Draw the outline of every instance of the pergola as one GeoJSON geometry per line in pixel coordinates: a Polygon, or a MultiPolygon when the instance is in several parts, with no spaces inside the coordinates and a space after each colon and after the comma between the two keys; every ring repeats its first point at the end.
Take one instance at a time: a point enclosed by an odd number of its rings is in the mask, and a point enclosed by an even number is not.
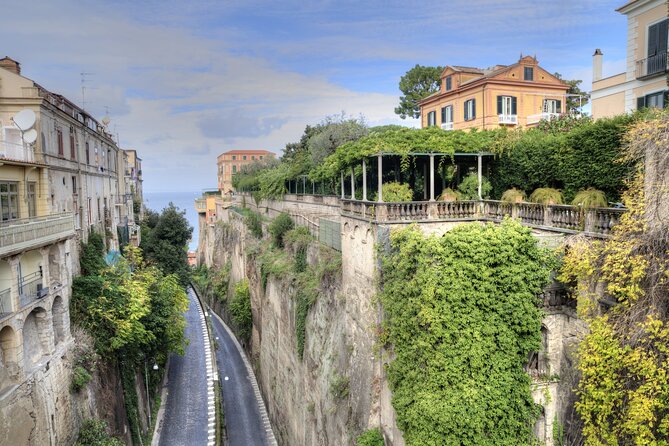
{"type": "MultiPolygon", "coordinates": [[[[376,155],[377,161],[377,175],[378,179],[377,202],[383,202],[382,192],[383,180],[383,156],[429,156],[429,201],[435,201],[435,156],[446,156],[455,159],[458,157],[477,157],[478,193],[479,199],[482,199],[482,195],[483,157],[491,157],[495,154],[488,152],[471,153],[459,152],[454,153],[434,152],[427,153],[415,152],[410,152],[406,154],[386,153],[382,152],[376,155]]],[[[362,158],[362,201],[369,201],[367,198],[367,158],[362,158]]],[[[355,200],[355,176],[354,167],[350,166],[350,180],[351,190],[350,199],[355,200]]],[[[341,171],[341,198],[345,200],[345,171],[341,171]]],[[[427,179],[427,171],[424,178],[427,179]]]]}

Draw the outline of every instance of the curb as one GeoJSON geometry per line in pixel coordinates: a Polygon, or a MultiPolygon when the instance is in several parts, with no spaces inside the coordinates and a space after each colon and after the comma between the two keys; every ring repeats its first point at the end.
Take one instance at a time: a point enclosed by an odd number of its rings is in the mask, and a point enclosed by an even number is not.
{"type": "Polygon", "coordinates": [[[216,317],[232,339],[243,361],[253,388],[259,410],[264,426],[268,444],[271,446],[278,446],[268,415],[264,401],[260,392],[254,372],[246,355],[235,335],[219,315],[207,307],[208,312],[216,317]]]}
{"type": "Polygon", "coordinates": [[[171,358],[169,355],[165,366],[165,370],[163,378],[163,382],[161,384],[161,403],[158,411],[156,417],[152,439],[151,446],[158,446],[162,430],[162,425],[166,404],[169,381],[168,377],[171,358]]]}

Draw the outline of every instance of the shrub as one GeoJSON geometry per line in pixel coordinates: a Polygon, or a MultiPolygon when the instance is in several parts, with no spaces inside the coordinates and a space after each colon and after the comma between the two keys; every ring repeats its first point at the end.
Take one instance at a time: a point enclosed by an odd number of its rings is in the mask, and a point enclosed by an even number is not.
{"type": "Polygon", "coordinates": [[[248,280],[244,279],[236,284],[235,287],[233,298],[229,305],[229,312],[234,323],[238,330],[239,335],[243,340],[247,341],[250,339],[252,330],[252,312],[249,285],[248,280]]]}
{"type": "Polygon", "coordinates": [[[502,194],[501,201],[508,203],[517,203],[522,202],[526,200],[526,195],[524,191],[515,188],[511,188],[502,194]]]}
{"type": "Polygon", "coordinates": [[[330,394],[336,399],[340,400],[348,397],[350,390],[350,382],[348,377],[335,373],[330,384],[330,394]]]}
{"type": "Polygon", "coordinates": [[[245,212],[245,223],[247,227],[254,237],[261,239],[263,235],[262,223],[262,219],[261,215],[255,212],[249,210],[249,211],[245,212]]]}
{"type": "Polygon", "coordinates": [[[92,378],[91,374],[82,366],[76,366],[73,370],[72,380],[71,385],[71,391],[77,392],[87,385],[92,378]]]}
{"type": "Polygon", "coordinates": [[[85,421],[79,433],[79,436],[75,446],[123,446],[123,442],[108,433],[108,426],[105,421],[94,419],[90,419],[85,421]]]}
{"type": "MultiPolygon", "coordinates": [[[[467,200],[476,200],[479,198],[478,191],[478,173],[471,173],[464,178],[458,187],[462,199],[467,200]]],[[[482,198],[489,198],[492,188],[491,183],[484,177],[482,177],[481,192],[482,198]]]]}
{"type": "Polygon", "coordinates": [[[379,428],[374,428],[366,431],[357,437],[356,442],[356,446],[384,446],[384,441],[383,437],[379,428]]]}
{"type": "Polygon", "coordinates": [[[382,185],[382,197],[385,202],[407,202],[412,201],[413,193],[409,185],[404,183],[393,182],[389,182],[382,185]]]}
{"type": "Polygon", "coordinates": [[[559,204],[563,204],[564,200],[561,191],[551,188],[537,188],[530,196],[530,202],[543,204],[546,205],[559,204]]]}
{"type": "Polygon", "coordinates": [[[276,247],[281,248],[284,246],[283,240],[284,236],[286,233],[294,228],[294,223],[290,216],[286,213],[282,213],[276,217],[269,226],[268,230],[272,236],[273,242],[276,247]]]}
{"type": "Polygon", "coordinates": [[[446,201],[448,202],[457,201],[461,198],[461,194],[457,191],[452,190],[454,189],[448,188],[447,188],[442,191],[442,192],[438,198],[438,201],[446,201]]]}
{"type": "Polygon", "coordinates": [[[573,205],[581,206],[585,208],[602,207],[607,207],[608,203],[605,196],[604,192],[593,188],[588,188],[588,189],[580,191],[576,194],[572,202],[572,206],[573,205]]]}

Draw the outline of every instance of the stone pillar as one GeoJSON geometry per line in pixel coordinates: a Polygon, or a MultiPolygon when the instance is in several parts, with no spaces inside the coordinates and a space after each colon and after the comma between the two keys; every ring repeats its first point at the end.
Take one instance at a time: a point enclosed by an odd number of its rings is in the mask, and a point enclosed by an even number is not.
{"type": "Polygon", "coordinates": [[[367,185],[366,164],[366,159],[363,158],[362,162],[363,184],[363,201],[367,201],[367,185]]]}
{"type": "Polygon", "coordinates": [[[10,295],[11,307],[10,311],[15,312],[20,308],[19,281],[19,270],[20,256],[14,256],[7,259],[7,260],[10,265],[11,272],[11,276],[10,295]]]}
{"type": "Polygon", "coordinates": [[[427,200],[428,198],[427,190],[428,186],[427,171],[427,164],[423,162],[423,200],[427,200]]]}
{"type": "Polygon", "coordinates": [[[378,160],[378,164],[377,168],[378,172],[378,191],[377,195],[378,195],[377,201],[379,202],[383,202],[382,193],[383,178],[382,175],[382,154],[377,155],[378,160]]]}
{"type": "Polygon", "coordinates": [[[355,168],[351,167],[351,175],[350,179],[351,183],[351,199],[354,200],[355,200],[355,180],[354,169],[355,168]]]}
{"type": "Polygon", "coordinates": [[[344,180],[344,173],[342,170],[341,175],[341,199],[345,199],[345,195],[344,180]]]}
{"type": "MultiPolygon", "coordinates": [[[[51,284],[51,279],[49,263],[49,247],[43,247],[39,250],[42,257],[42,286],[50,290],[51,284]]],[[[58,250],[59,253],[57,261],[60,261],[60,250],[58,250]]]]}
{"type": "Polygon", "coordinates": [[[479,154],[477,157],[478,159],[478,194],[479,200],[482,200],[482,155],[479,154]]]}
{"type": "Polygon", "coordinates": [[[430,201],[435,201],[434,185],[435,181],[434,157],[434,156],[435,155],[430,155],[430,201]]]}

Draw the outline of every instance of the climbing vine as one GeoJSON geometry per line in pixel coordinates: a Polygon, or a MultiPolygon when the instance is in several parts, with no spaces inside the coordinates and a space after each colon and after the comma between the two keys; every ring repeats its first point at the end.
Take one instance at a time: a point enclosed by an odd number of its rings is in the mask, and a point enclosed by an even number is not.
{"type": "Polygon", "coordinates": [[[529,353],[539,349],[542,313],[537,296],[547,282],[554,263],[551,255],[540,248],[528,229],[508,219],[500,225],[471,224],[458,226],[441,237],[423,235],[415,226],[391,233],[390,251],[382,256],[382,291],[380,296],[386,315],[382,338],[394,359],[388,364],[388,375],[393,393],[392,402],[407,445],[518,445],[531,443],[533,425],[539,412],[531,397],[530,379],[523,369],[529,353]]]}
{"type": "Polygon", "coordinates": [[[582,240],[573,244],[567,254],[561,276],[562,280],[576,283],[580,316],[589,324],[589,332],[580,345],[578,366],[582,376],[578,388],[579,399],[576,408],[583,422],[583,433],[586,445],[669,445],[669,318],[667,314],[667,297],[669,293],[669,223],[661,215],[663,203],[666,211],[666,187],[656,187],[659,183],[644,182],[644,176],[651,176],[659,181],[665,181],[669,170],[669,156],[666,149],[669,144],[669,119],[665,116],[658,119],[639,122],[629,131],[627,155],[634,159],[642,156],[645,162],[623,199],[629,210],[614,229],[613,237],[605,242],[589,242],[582,240]]]}

